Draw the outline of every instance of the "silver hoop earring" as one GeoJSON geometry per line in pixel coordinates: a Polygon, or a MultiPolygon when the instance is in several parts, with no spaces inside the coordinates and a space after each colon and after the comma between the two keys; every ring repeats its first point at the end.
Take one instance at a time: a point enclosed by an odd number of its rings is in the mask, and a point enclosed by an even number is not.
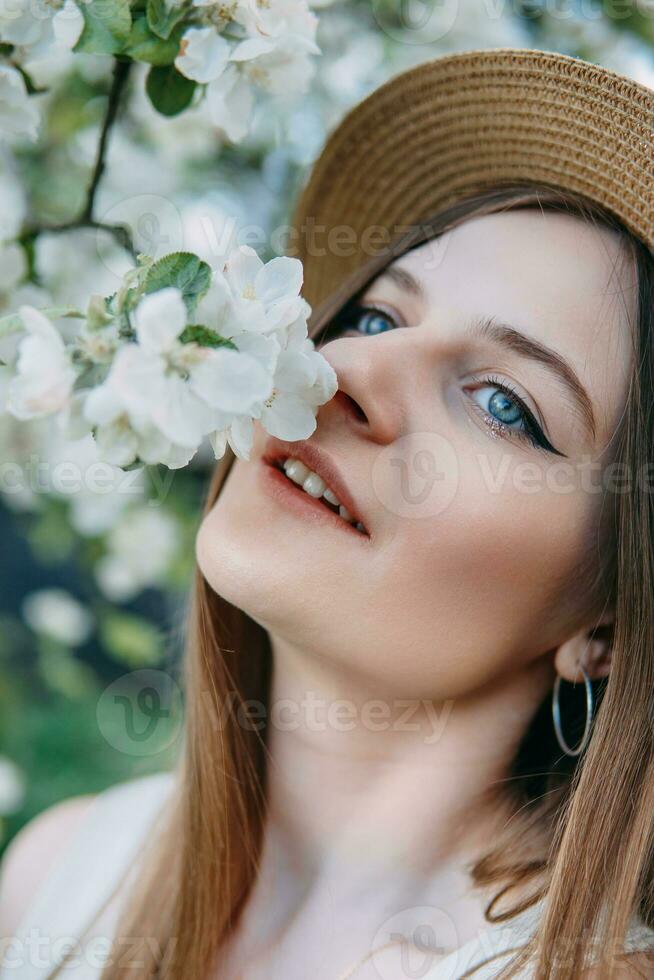
{"type": "Polygon", "coordinates": [[[560,746],[565,753],[570,756],[578,756],[583,750],[589,741],[591,728],[593,709],[593,693],[590,679],[584,667],[580,665],[583,674],[586,694],[586,721],[583,736],[578,746],[573,749],[567,744],[563,735],[561,724],[561,715],[559,701],[559,691],[562,678],[558,673],[553,687],[552,703],[552,710],[555,733],[560,746]]]}

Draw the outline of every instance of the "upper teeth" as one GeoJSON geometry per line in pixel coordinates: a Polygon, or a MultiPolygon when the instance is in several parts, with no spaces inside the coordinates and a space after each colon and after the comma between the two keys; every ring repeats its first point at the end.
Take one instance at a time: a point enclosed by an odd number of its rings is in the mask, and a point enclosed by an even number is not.
{"type": "Polygon", "coordinates": [[[283,468],[287,476],[312,496],[318,498],[323,497],[338,508],[340,516],[349,523],[354,524],[358,530],[366,532],[364,526],[358,521],[352,515],[318,474],[312,471],[298,459],[288,458],[283,463],[283,468]]]}

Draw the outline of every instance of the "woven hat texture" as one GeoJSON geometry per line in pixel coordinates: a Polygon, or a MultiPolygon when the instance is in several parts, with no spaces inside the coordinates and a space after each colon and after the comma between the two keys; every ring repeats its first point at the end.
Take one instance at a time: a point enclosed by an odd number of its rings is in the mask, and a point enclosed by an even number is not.
{"type": "Polygon", "coordinates": [[[468,51],[445,55],[403,72],[379,87],[349,112],[330,135],[301,192],[292,220],[293,240],[290,252],[303,260],[305,272],[304,294],[314,308],[365,262],[381,243],[399,237],[408,227],[471,194],[507,181],[535,181],[579,192],[611,211],[654,251],[654,90],[613,71],[569,55],[532,49],[499,48],[468,51]]]}

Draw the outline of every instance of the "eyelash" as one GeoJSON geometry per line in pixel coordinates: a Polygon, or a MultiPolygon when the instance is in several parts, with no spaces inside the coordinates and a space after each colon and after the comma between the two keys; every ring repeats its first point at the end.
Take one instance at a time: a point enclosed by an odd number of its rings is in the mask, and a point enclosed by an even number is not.
{"type": "Polygon", "coordinates": [[[523,414],[525,429],[515,429],[486,412],[478,403],[474,401],[474,406],[492,431],[499,429],[510,438],[518,438],[527,441],[536,448],[553,451],[540,426],[536,421],[532,413],[518,394],[508,383],[502,382],[495,376],[491,375],[483,378],[473,377],[473,381],[479,383],[480,387],[492,387],[505,393],[520,409],[523,414]]]}
{"type": "MultiPolygon", "coordinates": [[[[505,393],[522,410],[525,429],[515,429],[491,415],[472,399],[474,407],[492,432],[501,431],[503,438],[516,438],[527,442],[536,448],[559,455],[558,451],[550,444],[531,411],[510,384],[501,381],[493,375],[482,377],[475,377],[471,379],[481,387],[493,387],[505,393]]],[[[351,321],[356,322],[364,313],[375,313],[384,317],[398,327],[396,319],[388,310],[373,304],[353,304],[347,312],[335,325],[348,330],[346,324],[351,321]]]]}

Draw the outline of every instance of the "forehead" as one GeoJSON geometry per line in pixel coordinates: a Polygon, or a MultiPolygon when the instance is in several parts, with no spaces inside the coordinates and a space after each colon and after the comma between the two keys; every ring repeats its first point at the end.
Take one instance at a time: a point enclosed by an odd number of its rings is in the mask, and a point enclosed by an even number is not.
{"type": "Polygon", "coordinates": [[[495,315],[530,336],[549,344],[572,364],[597,408],[598,421],[611,432],[625,395],[632,362],[631,331],[636,315],[637,281],[634,263],[625,260],[624,247],[615,232],[570,214],[527,209],[474,217],[442,235],[436,242],[427,242],[400,257],[394,264],[411,272],[421,283],[432,314],[443,323],[463,325],[470,317],[495,315]]]}

